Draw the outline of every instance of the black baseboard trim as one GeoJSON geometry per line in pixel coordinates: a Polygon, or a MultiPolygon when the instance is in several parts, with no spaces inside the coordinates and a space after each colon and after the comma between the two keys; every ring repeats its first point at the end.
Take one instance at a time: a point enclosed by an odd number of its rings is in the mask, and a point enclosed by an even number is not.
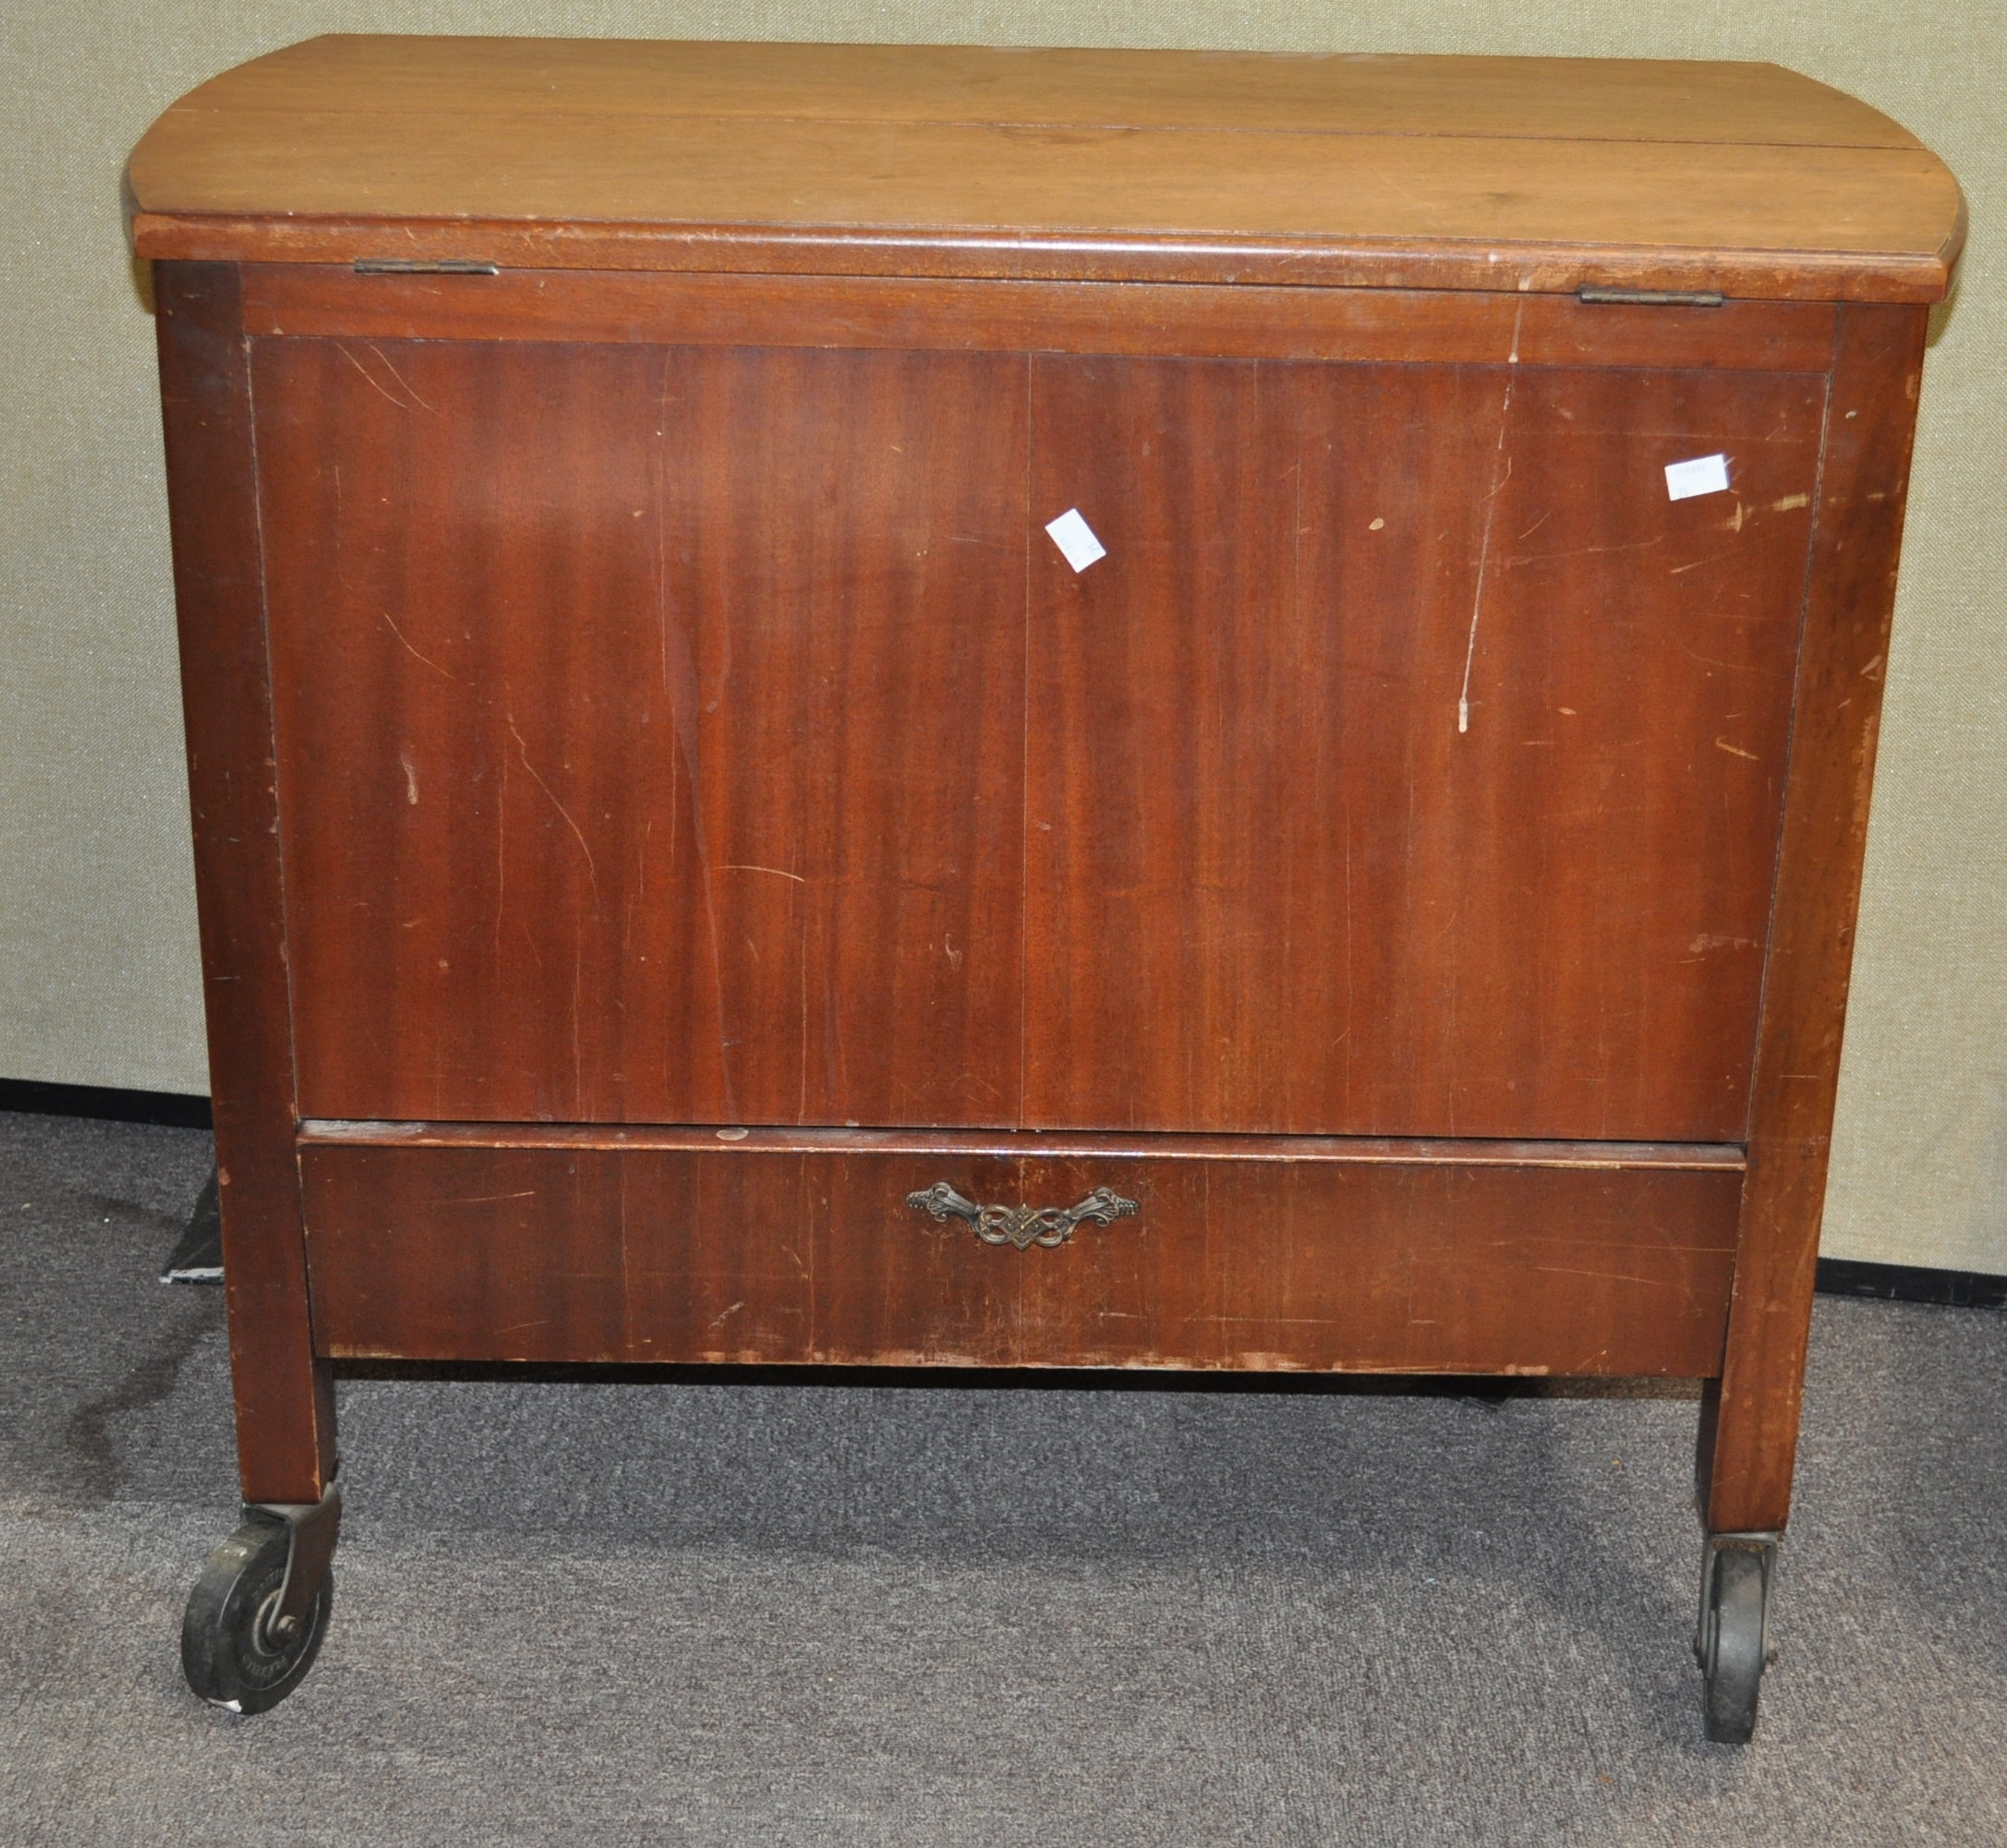
{"type": "Polygon", "coordinates": [[[210,1099],[206,1096],[114,1088],[0,1079],[0,1111],[94,1118],[207,1129],[212,1127],[210,1099]]]}
{"type": "Polygon", "coordinates": [[[1816,1287],[1822,1294],[1945,1306],[1998,1309],[2007,1306],[2007,1276],[1906,1265],[1822,1258],[1818,1262],[1816,1287]]]}

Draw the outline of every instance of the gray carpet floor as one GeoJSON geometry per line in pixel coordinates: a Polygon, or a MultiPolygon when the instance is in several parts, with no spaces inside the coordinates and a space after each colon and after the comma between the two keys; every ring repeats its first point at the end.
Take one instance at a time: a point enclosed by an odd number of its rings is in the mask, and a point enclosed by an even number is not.
{"type": "Polygon", "coordinates": [[[178,1615],[200,1560],[234,1523],[234,1470],[221,1291],[154,1282],[210,1160],[199,1132],[0,1115],[0,1841],[11,1844],[517,1843],[998,1844],[1863,1844],[2007,1842],[2006,1314],[1822,1299],[1817,1316],[1795,1511],[1758,1739],[1747,1751],[1704,1745],[1687,1639],[1699,1544],[1687,1500],[1695,1405],[1682,1395],[1526,1395],[1494,1407],[1438,1394],[351,1378],[341,1384],[346,1510],[333,1624],[318,1667],[287,1704],[247,1721],[199,1705],[178,1674],[178,1615]]]}

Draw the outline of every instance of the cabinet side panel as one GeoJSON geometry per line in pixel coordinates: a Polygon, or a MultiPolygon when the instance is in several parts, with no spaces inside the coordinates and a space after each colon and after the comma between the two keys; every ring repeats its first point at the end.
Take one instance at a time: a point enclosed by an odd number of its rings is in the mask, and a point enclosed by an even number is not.
{"type": "Polygon", "coordinates": [[[161,264],[155,272],[158,333],[197,885],[241,1479],[247,1501],[317,1502],[335,1465],[332,1408],[326,1369],[314,1361],[293,1129],[296,1117],[249,382],[234,265],[161,264]]]}
{"type": "Polygon", "coordinates": [[[1749,1125],[1736,1275],[1723,1379],[1704,1439],[1701,1470],[1705,1519],[1711,1531],[1780,1530],[1787,1518],[1876,747],[1926,329],[1922,308],[1844,307],[1839,322],[1783,826],[1749,1125]]]}
{"type": "Polygon", "coordinates": [[[261,342],[256,349],[268,531],[302,1092],[308,1116],[514,1120],[1010,1124],[1018,1110],[1025,362],[989,356],[337,340],[261,342]]]}
{"type": "Polygon", "coordinates": [[[1037,1128],[1736,1141],[1745,1121],[1824,388],[1818,377],[1499,366],[1473,368],[1043,359],[1034,386],[1034,519],[1077,502],[1108,551],[1079,574],[1044,546],[1034,567],[1027,1121],[1037,1128]],[[1725,454],[1726,489],[1673,501],[1666,464],[1725,454]]]}

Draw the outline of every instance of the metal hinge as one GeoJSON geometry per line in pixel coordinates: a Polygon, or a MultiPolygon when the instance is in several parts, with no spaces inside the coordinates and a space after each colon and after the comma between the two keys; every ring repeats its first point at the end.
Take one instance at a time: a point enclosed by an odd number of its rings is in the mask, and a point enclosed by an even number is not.
{"type": "Polygon", "coordinates": [[[1726,298],[1720,293],[1636,290],[1584,285],[1576,292],[1581,303],[1596,305],[1629,305],[1718,308],[1725,305],[1726,298]]]}
{"type": "Polygon", "coordinates": [[[353,272],[358,275],[449,274],[457,275],[497,275],[500,267],[494,262],[473,260],[431,260],[383,259],[380,260],[357,259],[353,263],[353,272]]]}

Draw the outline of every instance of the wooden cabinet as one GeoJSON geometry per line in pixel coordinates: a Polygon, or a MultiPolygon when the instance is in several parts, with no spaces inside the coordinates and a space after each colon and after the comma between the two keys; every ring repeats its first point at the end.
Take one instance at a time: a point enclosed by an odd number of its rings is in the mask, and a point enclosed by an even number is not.
{"type": "MultiPolygon", "coordinates": [[[[331,39],[230,72],[168,112],[133,158],[137,241],[157,281],[244,1488],[298,1624],[253,1705],[305,1670],[334,1505],[329,1366],[343,1357],[1668,1374],[1707,1381],[1700,1442],[1710,1730],[1747,1736],[1771,1561],[1783,1528],[1925,306],[1943,292],[1964,228],[1955,185],[1904,131],[1849,99],[1769,67],[331,39]],[[1100,546],[1084,564],[1046,531],[1070,513],[1100,546]]],[[[249,1567],[212,1565],[189,1612],[196,1685],[226,1697],[249,1567]]]]}

